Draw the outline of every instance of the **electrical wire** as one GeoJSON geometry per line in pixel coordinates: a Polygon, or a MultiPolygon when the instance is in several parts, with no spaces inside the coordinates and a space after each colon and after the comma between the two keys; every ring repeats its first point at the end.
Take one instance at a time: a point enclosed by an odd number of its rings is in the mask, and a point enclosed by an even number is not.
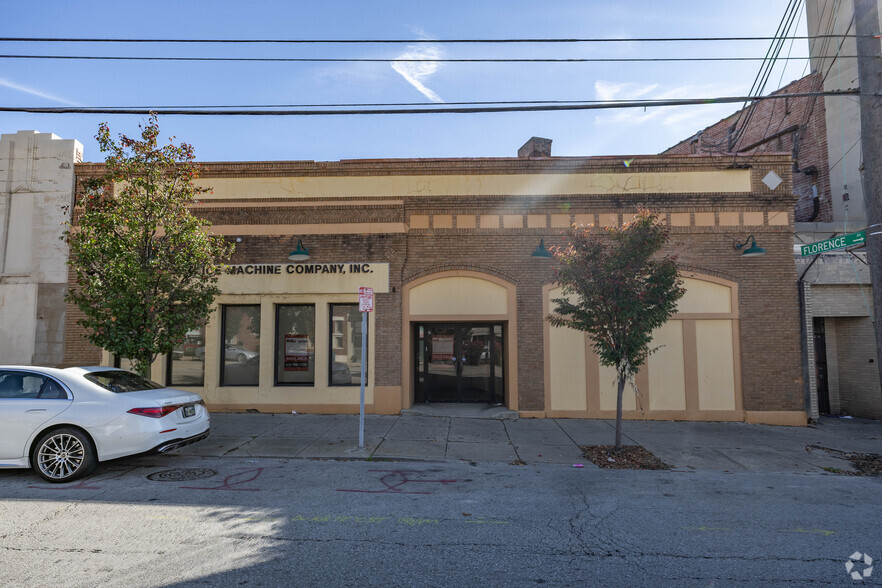
{"type": "MultiPolygon", "coordinates": [[[[745,132],[750,117],[757,104],[755,101],[746,101],[740,110],[726,118],[735,119],[725,137],[718,140],[714,140],[704,136],[703,131],[698,134],[700,143],[701,151],[713,154],[736,153],[735,147],[745,132]],[[745,123],[738,127],[744,117],[745,123]]],[[[776,55],[775,46],[781,36],[785,35],[790,29],[785,27],[789,13],[792,17],[795,0],[790,1],[777,26],[776,31],[762,64],[754,80],[748,93],[750,95],[762,95],[765,84],[762,80],[765,72],[771,70],[774,60],[769,61],[770,56],[776,55]]]]}
{"type": "MultiPolygon", "coordinates": [[[[767,54],[767,59],[761,67],[749,94],[762,95],[775,64],[779,59],[780,52],[785,41],[781,37],[786,36],[793,24],[796,14],[796,10],[800,4],[798,0],[790,0],[788,6],[776,32],[776,38],[772,43],[767,54]]],[[[748,127],[755,111],[757,103],[752,101],[750,106],[738,114],[739,118],[735,123],[736,129],[734,137],[730,138],[728,147],[731,151],[741,138],[748,127]],[[742,113],[746,113],[739,130],[738,126],[742,113]]]]}
{"type": "MultiPolygon", "coordinates": [[[[786,106],[778,121],[777,127],[774,133],[769,133],[775,119],[775,114],[777,103],[773,102],[767,124],[765,129],[761,135],[763,141],[760,147],[753,152],[747,162],[748,166],[767,152],[771,143],[765,138],[779,136],[784,123],[787,119],[788,112],[786,106]]],[[[798,3],[799,9],[795,19],[791,20],[790,26],[801,17],[804,3],[798,3]]],[[[781,88],[781,84],[785,71],[783,67],[779,79],[778,87],[781,88]]],[[[788,58],[792,51],[794,43],[792,40],[788,52],[788,58]]],[[[733,148],[733,151],[740,152],[740,150],[733,148]]],[[[802,127],[797,126],[797,132],[802,127]]]]}
{"type": "MultiPolygon", "coordinates": [[[[421,102],[371,103],[329,103],[307,104],[274,104],[218,105],[167,105],[113,106],[96,106],[88,108],[111,109],[123,108],[134,109],[202,109],[206,108],[223,109],[240,108],[244,109],[271,108],[328,108],[345,107],[349,108],[360,107],[388,107],[411,106],[431,106],[426,101],[421,102]]],[[[511,100],[509,101],[447,101],[437,104],[446,106],[457,105],[519,105],[542,104],[580,104],[605,103],[611,101],[597,100],[527,100],[517,101],[511,100]]],[[[616,99],[615,103],[624,103],[638,102],[642,104],[652,99],[616,99]]]]}
{"type": "MultiPolygon", "coordinates": [[[[57,60],[137,61],[194,62],[283,62],[306,63],[404,63],[408,62],[423,63],[616,63],[639,62],[717,62],[740,61],[766,61],[765,57],[736,56],[724,57],[681,57],[625,58],[401,58],[397,57],[381,58],[311,58],[263,57],[174,57],[152,56],[106,56],[2,54],[0,59],[57,60]]],[[[778,59],[794,61],[810,59],[809,55],[778,59]]]]}
{"type": "MultiPolygon", "coordinates": [[[[0,42],[85,43],[152,43],[213,44],[393,44],[503,44],[528,43],[559,44],[574,43],[607,43],[630,42],[652,43],[659,42],[699,42],[722,41],[767,41],[774,40],[779,37],[749,36],[737,36],[733,37],[663,37],[641,38],[524,38],[490,39],[218,39],[110,38],[21,37],[0,37],[0,42]]],[[[824,37],[823,36],[795,36],[786,38],[798,40],[808,40],[824,37]]]]}
{"type": "Polygon", "coordinates": [[[559,111],[634,108],[732,103],[742,102],[746,100],[771,100],[821,95],[830,96],[860,95],[859,88],[839,91],[798,93],[751,97],[741,96],[689,99],[679,99],[619,101],[608,101],[588,103],[498,106],[460,107],[451,108],[441,105],[429,107],[398,109],[382,108],[370,109],[320,110],[313,109],[301,110],[259,110],[255,109],[239,110],[200,110],[196,107],[188,109],[103,108],[67,107],[0,107],[0,112],[21,112],[47,114],[109,114],[225,116],[295,116],[405,114],[468,114],[479,113],[559,111]]]}

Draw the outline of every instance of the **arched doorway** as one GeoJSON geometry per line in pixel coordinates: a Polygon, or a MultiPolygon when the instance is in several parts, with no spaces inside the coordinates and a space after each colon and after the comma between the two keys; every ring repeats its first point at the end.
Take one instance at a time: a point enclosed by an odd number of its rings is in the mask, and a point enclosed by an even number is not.
{"type": "Polygon", "coordinates": [[[517,410],[516,389],[516,288],[512,283],[495,276],[467,270],[453,270],[426,275],[409,282],[403,289],[402,377],[403,383],[402,406],[409,407],[416,403],[428,402],[485,403],[504,404],[513,410],[517,410]]]}

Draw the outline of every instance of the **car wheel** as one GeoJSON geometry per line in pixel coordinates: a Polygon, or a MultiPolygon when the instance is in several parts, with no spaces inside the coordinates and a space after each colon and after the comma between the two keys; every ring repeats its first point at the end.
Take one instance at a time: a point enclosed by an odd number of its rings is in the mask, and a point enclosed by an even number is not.
{"type": "Polygon", "coordinates": [[[36,473],[48,481],[54,483],[68,482],[90,474],[97,465],[97,460],[94,447],[90,439],[81,431],[71,428],[60,428],[43,435],[35,446],[31,458],[32,466],[36,473]]]}
{"type": "Polygon", "coordinates": [[[198,355],[198,360],[202,362],[206,361],[205,360],[205,353],[203,352],[198,355]]]}
{"type": "Polygon", "coordinates": [[[247,358],[245,354],[240,353],[237,357],[237,362],[241,364],[245,364],[247,360],[247,358]]]}

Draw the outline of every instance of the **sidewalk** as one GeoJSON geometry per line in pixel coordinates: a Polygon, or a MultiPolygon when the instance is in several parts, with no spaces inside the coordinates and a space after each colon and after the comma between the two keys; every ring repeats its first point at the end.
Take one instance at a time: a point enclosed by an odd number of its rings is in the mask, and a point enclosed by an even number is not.
{"type": "MultiPolygon", "coordinates": [[[[583,464],[587,468],[597,467],[582,457],[579,445],[611,445],[614,441],[615,421],[576,419],[530,419],[508,420],[410,415],[366,415],[365,420],[365,448],[358,449],[358,415],[229,414],[213,413],[210,439],[178,450],[175,454],[212,457],[263,457],[309,459],[379,459],[437,461],[454,460],[538,464],[583,464]]],[[[741,423],[646,421],[624,421],[625,443],[641,445],[676,470],[806,472],[823,472],[825,467],[852,470],[851,464],[839,456],[838,452],[882,453],[882,422],[859,419],[823,418],[819,424],[803,427],[779,427],[741,423]],[[824,447],[834,451],[815,449],[809,446],[824,447]]]]}

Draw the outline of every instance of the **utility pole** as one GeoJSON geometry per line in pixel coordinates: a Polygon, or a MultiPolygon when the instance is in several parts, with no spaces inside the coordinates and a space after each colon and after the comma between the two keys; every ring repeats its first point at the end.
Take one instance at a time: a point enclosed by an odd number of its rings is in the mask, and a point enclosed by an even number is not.
{"type": "Polygon", "coordinates": [[[854,11],[860,92],[860,111],[862,154],[861,176],[868,218],[867,239],[868,261],[873,289],[874,325],[877,363],[882,383],[882,324],[879,319],[882,315],[882,192],[882,95],[882,45],[880,41],[880,27],[878,9],[878,0],[854,0],[854,11]]]}

